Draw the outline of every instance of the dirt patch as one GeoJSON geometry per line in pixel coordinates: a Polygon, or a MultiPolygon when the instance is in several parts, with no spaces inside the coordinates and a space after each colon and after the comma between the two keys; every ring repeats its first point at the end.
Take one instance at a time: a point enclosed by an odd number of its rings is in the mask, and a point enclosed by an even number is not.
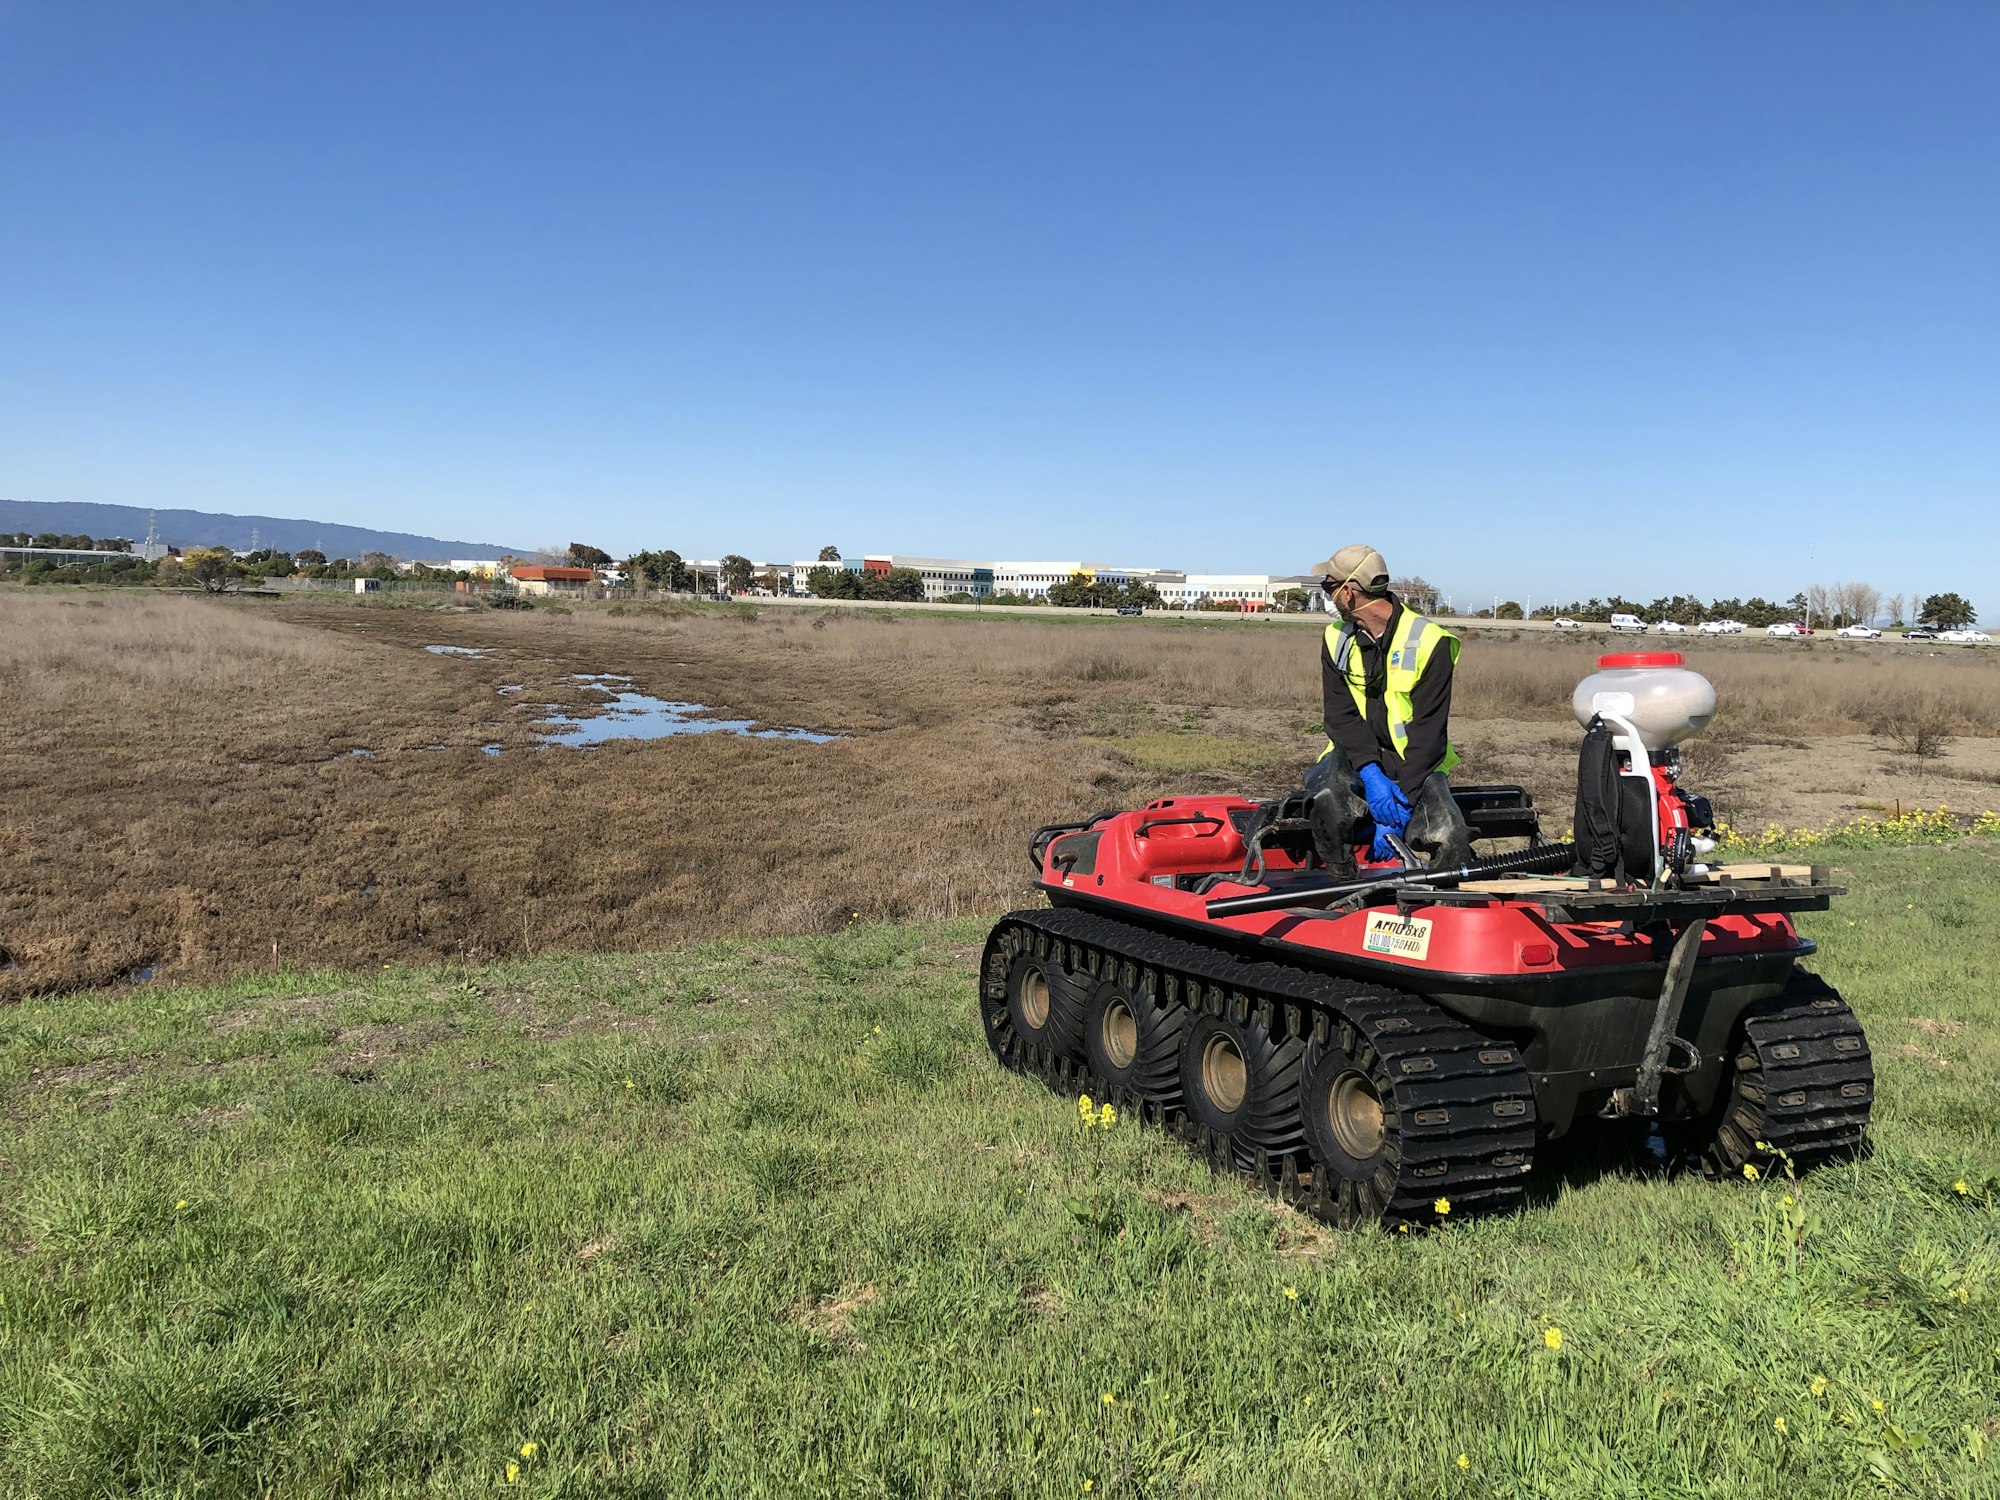
{"type": "Polygon", "coordinates": [[[142,1063],[124,1059],[100,1058],[81,1063],[60,1065],[35,1070],[28,1076],[27,1085],[32,1092],[47,1093],[71,1089],[95,1089],[99,1097],[108,1099],[121,1092],[123,1082],[141,1071],[142,1063]]]}
{"type": "Polygon", "coordinates": [[[1914,1017],[1909,1019],[1909,1024],[1918,1031],[1933,1037],[1953,1037],[1963,1034],[1967,1029],[1967,1023],[1957,1020],[1946,1019],[1942,1020],[1925,1017],[1914,1017]]]}
{"type": "Polygon", "coordinates": [[[812,1335],[828,1340],[856,1352],[866,1349],[867,1345],[853,1334],[852,1323],[855,1313],[879,1299],[876,1289],[872,1284],[865,1284],[851,1294],[837,1299],[819,1299],[799,1309],[795,1320],[812,1335]]]}
{"type": "Polygon", "coordinates": [[[617,1248],[621,1237],[614,1232],[593,1239],[578,1249],[576,1257],[579,1264],[586,1265],[617,1248]]]}
{"type": "Polygon", "coordinates": [[[1023,1307],[1045,1322],[1059,1322],[1067,1311],[1067,1303],[1061,1293],[1051,1288],[1038,1285],[1031,1285],[1023,1288],[1019,1294],[1019,1299],[1023,1307]]]}

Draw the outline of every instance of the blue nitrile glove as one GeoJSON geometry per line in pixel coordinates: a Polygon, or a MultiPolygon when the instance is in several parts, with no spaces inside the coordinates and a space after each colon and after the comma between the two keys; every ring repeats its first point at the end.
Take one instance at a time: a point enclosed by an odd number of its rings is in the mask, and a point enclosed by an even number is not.
{"type": "Polygon", "coordinates": [[[1400,861],[1400,854],[1388,843],[1389,831],[1378,826],[1370,851],[1370,858],[1377,862],[1400,861]]]}
{"type": "Polygon", "coordinates": [[[1361,768],[1359,775],[1365,801],[1377,826],[1400,834],[1407,828],[1412,812],[1411,804],[1394,781],[1375,762],[1361,768]]]}

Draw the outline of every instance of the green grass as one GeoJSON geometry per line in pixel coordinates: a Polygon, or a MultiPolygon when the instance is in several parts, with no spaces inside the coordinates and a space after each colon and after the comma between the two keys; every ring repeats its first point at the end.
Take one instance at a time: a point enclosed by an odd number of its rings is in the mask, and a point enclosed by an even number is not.
{"type": "Polygon", "coordinates": [[[2000,1114],[1992,955],[2000,938],[2000,845],[1855,853],[1852,897],[1810,922],[1821,964],[1869,1024],[1880,1077],[1874,1156],[1806,1179],[1804,1251],[1786,1252],[1784,1184],[1665,1179],[1575,1148],[1539,1178],[1530,1208],[1425,1236],[1331,1235],[1206,1170],[1153,1132],[1082,1129],[1074,1108],[989,1062],[972,1016],[977,923],[480,969],[273,977],[214,988],[48,998],[0,1018],[0,1494],[332,1494],[1362,1496],[1967,1496],[2000,1493],[2000,1114]]]}

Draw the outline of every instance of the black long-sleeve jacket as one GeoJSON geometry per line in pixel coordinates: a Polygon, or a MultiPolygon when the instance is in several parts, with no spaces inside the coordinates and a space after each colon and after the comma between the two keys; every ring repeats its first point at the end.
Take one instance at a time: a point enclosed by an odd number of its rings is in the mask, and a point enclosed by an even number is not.
{"type": "Polygon", "coordinates": [[[1408,732],[1408,756],[1398,754],[1389,733],[1386,710],[1386,644],[1393,639],[1406,609],[1399,599],[1379,640],[1357,625],[1351,649],[1361,657],[1366,680],[1367,714],[1365,720],[1356,707],[1344,675],[1335,668],[1329,641],[1322,644],[1323,722],[1328,739],[1344,751],[1355,772],[1370,763],[1379,763],[1413,802],[1425,779],[1443,761],[1447,745],[1453,670],[1452,654],[1447,648],[1434,651],[1412,694],[1413,717],[1408,732]]]}

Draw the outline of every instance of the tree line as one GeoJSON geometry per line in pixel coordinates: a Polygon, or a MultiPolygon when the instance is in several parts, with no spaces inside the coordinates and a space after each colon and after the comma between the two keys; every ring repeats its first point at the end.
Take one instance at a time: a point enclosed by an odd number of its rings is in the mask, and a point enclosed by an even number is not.
{"type": "MultiPolygon", "coordinates": [[[[1805,619],[1832,629],[1884,620],[1891,624],[1924,623],[1953,628],[1974,623],[1978,614],[1970,602],[1954,591],[1921,596],[1887,593],[1863,583],[1815,584],[1780,602],[1761,597],[1704,599],[1691,595],[1662,596],[1645,603],[1617,595],[1536,607],[1528,618],[1543,620],[1565,618],[1601,623],[1618,613],[1635,615],[1652,623],[1672,621],[1693,627],[1712,620],[1734,620],[1752,628],[1805,619]]],[[[1509,600],[1477,612],[1474,618],[1522,619],[1525,615],[1520,601],[1509,600]]]]}
{"type": "Polygon", "coordinates": [[[120,538],[94,539],[88,535],[70,534],[13,532],[0,534],[0,546],[60,550],[93,550],[130,553],[134,545],[132,539],[120,538]]]}

